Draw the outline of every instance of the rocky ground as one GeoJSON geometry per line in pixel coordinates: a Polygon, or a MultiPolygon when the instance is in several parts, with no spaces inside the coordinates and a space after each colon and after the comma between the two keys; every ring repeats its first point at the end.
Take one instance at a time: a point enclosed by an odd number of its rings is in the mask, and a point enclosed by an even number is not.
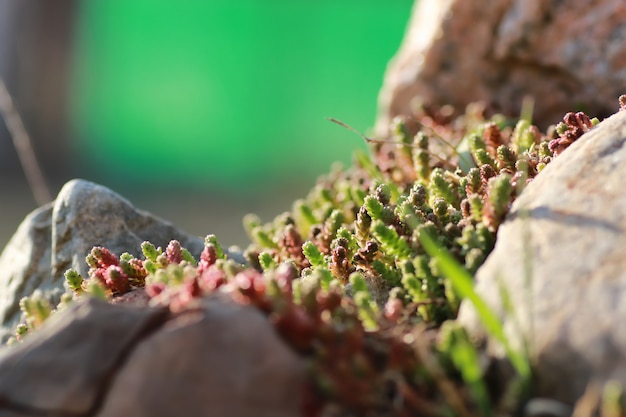
{"type": "MultiPolygon", "coordinates": [[[[199,239],[148,213],[108,188],[77,179],[65,185],[53,203],[35,210],[23,222],[0,257],[0,337],[16,336],[11,346],[0,347],[0,416],[218,415],[247,416],[328,416],[493,415],[558,416],[625,415],[622,387],[626,385],[626,337],[622,329],[626,310],[620,303],[626,280],[623,251],[626,222],[622,189],[626,136],[626,111],[616,111],[622,75],[626,68],[623,17],[626,9],[620,2],[599,1],[591,7],[580,1],[477,2],[421,0],[407,38],[384,84],[378,142],[369,138],[373,157],[357,156],[354,167],[322,178],[309,194],[267,225],[252,217],[246,219],[252,243],[244,252],[224,250],[215,236],[199,239]],[[560,124],[544,130],[531,125],[527,95],[534,97],[533,122],[544,125],[557,122],[573,103],[585,103],[594,120],[582,112],[567,113],[560,124]],[[516,117],[497,116],[495,109],[516,117]]],[[[626,97],[620,97],[619,109],[626,110],[626,97]]]]}

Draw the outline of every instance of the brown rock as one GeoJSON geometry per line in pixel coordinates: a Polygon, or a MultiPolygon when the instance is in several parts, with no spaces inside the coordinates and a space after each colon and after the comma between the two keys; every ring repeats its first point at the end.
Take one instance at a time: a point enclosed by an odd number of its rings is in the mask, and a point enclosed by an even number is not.
{"type": "MultiPolygon", "coordinates": [[[[626,333],[623,326],[626,319],[626,195],[623,188],[626,175],[626,111],[622,111],[606,120],[580,138],[549,165],[524,191],[514,204],[511,212],[500,228],[495,248],[476,275],[476,290],[502,319],[507,336],[518,350],[527,344],[534,367],[535,395],[550,397],[573,405],[591,381],[603,383],[613,378],[626,387],[626,333]],[[503,292],[509,296],[512,309],[505,308],[503,292]]],[[[499,345],[488,338],[472,305],[464,301],[458,318],[476,338],[489,340],[490,351],[499,358],[503,355],[499,345]]]]}
{"type": "Polygon", "coordinates": [[[110,300],[110,304],[121,304],[138,307],[146,307],[149,305],[150,299],[144,288],[137,288],[128,292],[115,297],[110,300]]]}
{"type": "Polygon", "coordinates": [[[265,316],[254,308],[236,304],[225,297],[212,296],[199,302],[196,307],[173,315],[162,309],[133,307],[109,304],[93,299],[88,299],[53,315],[43,326],[17,346],[5,347],[0,351],[0,416],[54,415],[65,416],[182,416],[285,417],[300,416],[301,392],[304,382],[304,362],[282,342],[265,316]]]}
{"type": "Polygon", "coordinates": [[[135,308],[110,305],[95,299],[88,299],[50,317],[43,326],[17,346],[4,347],[0,351],[0,413],[22,412],[26,414],[31,409],[33,415],[85,415],[94,408],[106,388],[110,378],[137,341],[165,319],[164,311],[160,309],[135,308]]]}
{"type": "Polygon", "coordinates": [[[395,115],[411,115],[416,98],[430,105],[452,105],[461,110],[469,103],[480,100],[507,114],[518,116],[523,96],[536,97],[534,121],[543,126],[558,122],[564,113],[581,108],[593,117],[614,113],[616,98],[626,90],[626,3],[621,0],[494,0],[489,2],[460,0],[419,0],[416,4],[403,44],[388,69],[380,96],[380,110],[377,125],[377,135],[387,136],[389,122],[395,115]]]}
{"type": "Polygon", "coordinates": [[[300,391],[303,384],[303,364],[279,338],[265,317],[255,309],[234,304],[213,296],[204,301],[199,309],[183,312],[141,343],[134,351],[123,368],[119,370],[98,417],[114,417],[126,415],[135,417],[184,416],[275,417],[300,416],[300,391]]]}
{"type": "Polygon", "coordinates": [[[24,411],[16,411],[0,410],[0,417],[33,417],[34,414],[24,411]]]}

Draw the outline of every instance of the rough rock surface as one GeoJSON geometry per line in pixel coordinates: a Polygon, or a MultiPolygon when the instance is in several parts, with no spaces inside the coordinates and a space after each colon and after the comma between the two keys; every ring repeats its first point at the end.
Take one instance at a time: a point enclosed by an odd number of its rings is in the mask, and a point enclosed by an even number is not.
{"type": "Polygon", "coordinates": [[[74,268],[86,277],[88,268],[84,260],[92,247],[98,245],[105,246],[118,255],[125,252],[140,256],[140,244],[147,239],[158,246],[165,247],[171,239],[177,239],[197,257],[203,249],[203,240],[180,231],[171,224],[136,208],[127,200],[105,187],[83,180],[72,180],[63,187],[54,203],[41,207],[26,217],[0,256],[0,342],[4,341],[20,319],[19,302],[21,298],[32,294],[35,289],[39,289],[56,301],[63,291],[64,273],[68,268],[74,268]]]}
{"type": "Polygon", "coordinates": [[[86,414],[92,409],[101,396],[113,373],[128,354],[129,349],[146,333],[151,331],[165,319],[166,310],[114,306],[91,299],[53,316],[32,336],[26,338],[22,344],[0,349],[0,412],[20,410],[26,411],[52,412],[72,414],[86,414]]]}
{"type": "MultiPolygon", "coordinates": [[[[495,248],[477,274],[476,290],[497,312],[504,322],[506,332],[519,348],[526,340],[535,368],[537,395],[550,397],[572,404],[580,397],[591,379],[602,381],[616,379],[626,387],[626,302],[626,194],[623,187],[626,174],[626,110],[605,120],[578,140],[545,169],[525,190],[513,206],[511,212],[499,230],[495,248]],[[507,312],[503,305],[502,291],[511,298],[512,310],[507,312]]],[[[486,338],[473,307],[465,302],[461,307],[459,319],[478,339],[486,338]]],[[[491,352],[501,356],[501,350],[490,340],[491,352]]]]}
{"type": "Polygon", "coordinates": [[[91,299],[58,313],[21,344],[0,349],[0,416],[9,415],[135,416],[232,416],[236,417],[269,416],[285,417],[300,416],[300,388],[304,381],[304,364],[278,337],[267,319],[257,309],[237,305],[222,297],[212,295],[194,308],[172,315],[165,310],[114,305],[91,299]]]}
{"type": "Polygon", "coordinates": [[[437,105],[451,104],[462,110],[468,103],[481,100],[508,114],[518,115],[523,96],[535,96],[535,122],[544,125],[558,122],[565,112],[575,110],[571,106],[579,106],[593,117],[612,114],[616,98],[624,92],[626,72],[626,2],[619,0],[499,0],[487,1],[447,0],[418,0],[403,44],[388,69],[381,93],[377,135],[386,136],[390,119],[397,115],[411,115],[415,97],[419,96],[426,104],[437,105]]]}

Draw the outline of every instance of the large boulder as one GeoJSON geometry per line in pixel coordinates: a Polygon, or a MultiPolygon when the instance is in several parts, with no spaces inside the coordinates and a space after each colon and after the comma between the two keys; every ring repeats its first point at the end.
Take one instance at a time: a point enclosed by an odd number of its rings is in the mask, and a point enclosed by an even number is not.
{"type": "MultiPolygon", "coordinates": [[[[626,333],[623,326],[626,321],[626,195],[623,188],[626,175],[626,111],[620,111],[587,133],[555,159],[524,191],[514,204],[510,213],[500,228],[495,248],[476,275],[476,290],[497,313],[503,321],[507,336],[518,350],[528,347],[536,378],[535,394],[574,404],[592,380],[602,383],[614,379],[626,387],[626,333]],[[505,298],[510,298],[510,309],[506,306],[505,298]]],[[[498,357],[503,357],[502,348],[486,334],[472,305],[464,301],[460,310],[459,319],[476,339],[487,340],[491,353],[498,357]]]]}
{"type": "Polygon", "coordinates": [[[85,258],[93,246],[105,246],[117,255],[127,251],[136,256],[141,254],[141,243],[147,240],[158,246],[166,247],[170,240],[175,239],[198,257],[203,248],[203,240],[199,237],[189,235],[171,224],[135,207],[127,200],[104,186],[82,180],[72,180],[63,187],[54,202],[40,208],[27,216],[7,245],[0,256],[0,343],[6,340],[21,317],[18,303],[21,298],[31,295],[37,288],[55,304],[63,291],[64,273],[69,267],[78,270],[83,276],[87,276],[88,269],[85,258]]]}
{"type": "Polygon", "coordinates": [[[579,106],[592,116],[611,115],[614,101],[626,88],[626,4],[621,0],[503,0],[481,1],[455,0],[418,0],[416,4],[403,44],[388,68],[380,96],[380,111],[376,129],[379,136],[387,136],[390,119],[397,115],[411,115],[417,99],[429,105],[452,105],[461,110],[470,102],[484,101],[496,110],[515,116],[519,114],[523,96],[535,97],[535,122],[544,126],[558,121],[563,114],[579,106]]]}
{"type": "Polygon", "coordinates": [[[144,417],[173,416],[299,417],[305,378],[303,361],[282,342],[267,319],[255,308],[236,304],[225,297],[209,296],[192,308],[173,314],[163,309],[108,304],[94,299],[85,300],[55,314],[21,344],[0,349],[0,416],[124,416],[144,417]]]}

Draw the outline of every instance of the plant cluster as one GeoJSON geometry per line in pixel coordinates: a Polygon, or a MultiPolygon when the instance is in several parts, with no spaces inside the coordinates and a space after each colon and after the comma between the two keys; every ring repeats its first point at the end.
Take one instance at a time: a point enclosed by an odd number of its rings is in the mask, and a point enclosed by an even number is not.
{"type": "MultiPolygon", "coordinates": [[[[483,415],[512,410],[507,390],[520,390],[530,377],[529,365],[516,352],[507,352],[523,384],[504,388],[486,386],[478,355],[464,331],[453,322],[462,297],[475,303],[488,328],[507,347],[500,324],[472,290],[471,277],[493,248],[498,228],[518,194],[559,154],[598,122],[582,113],[568,113],[560,123],[543,134],[525,116],[515,123],[500,116],[486,118],[479,106],[470,106],[465,115],[455,116],[443,109],[432,111],[422,109],[415,119],[396,119],[392,138],[372,141],[373,158],[357,151],[352,169],[335,168],[328,176],[321,178],[306,198],[296,201],[292,209],[264,225],[257,216],[249,215],[243,221],[253,243],[245,252],[247,266],[228,259],[215,236],[208,235],[199,261],[174,240],[164,250],[146,242],[142,245],[143,259],[126,253],[117,257],[105,248],[94,247],[86,260],[90,268],[87,278],[70,269],[65,276],[72,293],[61,302],[88,294],[109,299],[134,290],[146,291],[153,305],[167,306],[173,312],[188,308],[213,291],[227,294],[237,303],[254,306],[266,315],[280,336],[308,361],[310,378],[304,390],[303,410],[307,416],[328,415],[483,415]]],[[[40,325],[53,309],[38,293],[21,303],[27,322],[18,328],[18,338],[40,325]]]]}
{"type": "Polygon", "coordinates": [[[459,301],[434,259],[425,252],[420,240],[421,234],[428,233],[473,275],[494,246],[498,228],[514,200],[529,182],[560,153],[597,122],[581,112],[566,114],[563,122],[543,134],[525,118],[513,123],[498,115],[486,120],[475,106],[466,114],[451,120],[439,115],[422,114],[419,120],[395,119],[394,138],[387,142],[376,141],[373,160],[363,153],[357,153],[354,167],[346,170],[337,168],[326,177],[321,179],[305,199],[296,201],[292,210],[277,217],[271,223],[263,224],[256,216],[248,216],[244,222],[253,243],[246,254],[251,265],[262,271],[270,271],[283,262],[293,262],[302,278],[312,274],[320,274],[350,287],[349,278],[354,273],[362,275],[379,308],[383,306],[393,288],[405,306],[417,306],[417,316],[427,323],[436,325],[455,317],[459,301]]]}
{"type": "MultiPolygon", "coordinates": [[[[205,238],[205,247],[198,262],[176,241],[171,241],[165,250],[145,241],[142,245],[143,258],[136,258],[127,253],[117,257],[106,248],[95,247],[87,257],[90,268],[88,278],[73,270],[66,271],[66,280],[74,299],[89,295],[109,299],[136,290],[145,291],[154,306],[164,306],[175,312],[194,307],[205,296],[218,291],[229,296],[236,303],[253,306],[263,313],[286,343],[307,361],[310,379],[302,388],[302,411],[305,416],[353,413],[357,415],[444,415],[448,406],[435,389],[440,379],[446,378],[442,369],[433,364],[425,365],[423,357],[432,362],[437,354],[425,341],[419,347],[417,341],[431,338],[424,327],[401,325],[406,312],[400,299],[391,296],[383,311],[379,312],[362,277],[357,273],[350,275],[354,297],[347,297],[338,282],[316,273],[302,280],[295,264],[288,262],[264,273],[229,260],[213,235],[205,238]],[[427,373],[430,366],[440,373],[435,375],[427,373]]],[[[39,293],[22,300],[21,305],[28,320],[19,333],[21,338],[30,330],[36,329],[55,310],[39,293]]],[[[463,407],[472,405],[469,393],[462,388],[458,381],[445,380],[458,388],[457,396],[463,399],[463,407]]],[[[465,333],[456,328],[448,333],[469,343],[465,333]]]]}

